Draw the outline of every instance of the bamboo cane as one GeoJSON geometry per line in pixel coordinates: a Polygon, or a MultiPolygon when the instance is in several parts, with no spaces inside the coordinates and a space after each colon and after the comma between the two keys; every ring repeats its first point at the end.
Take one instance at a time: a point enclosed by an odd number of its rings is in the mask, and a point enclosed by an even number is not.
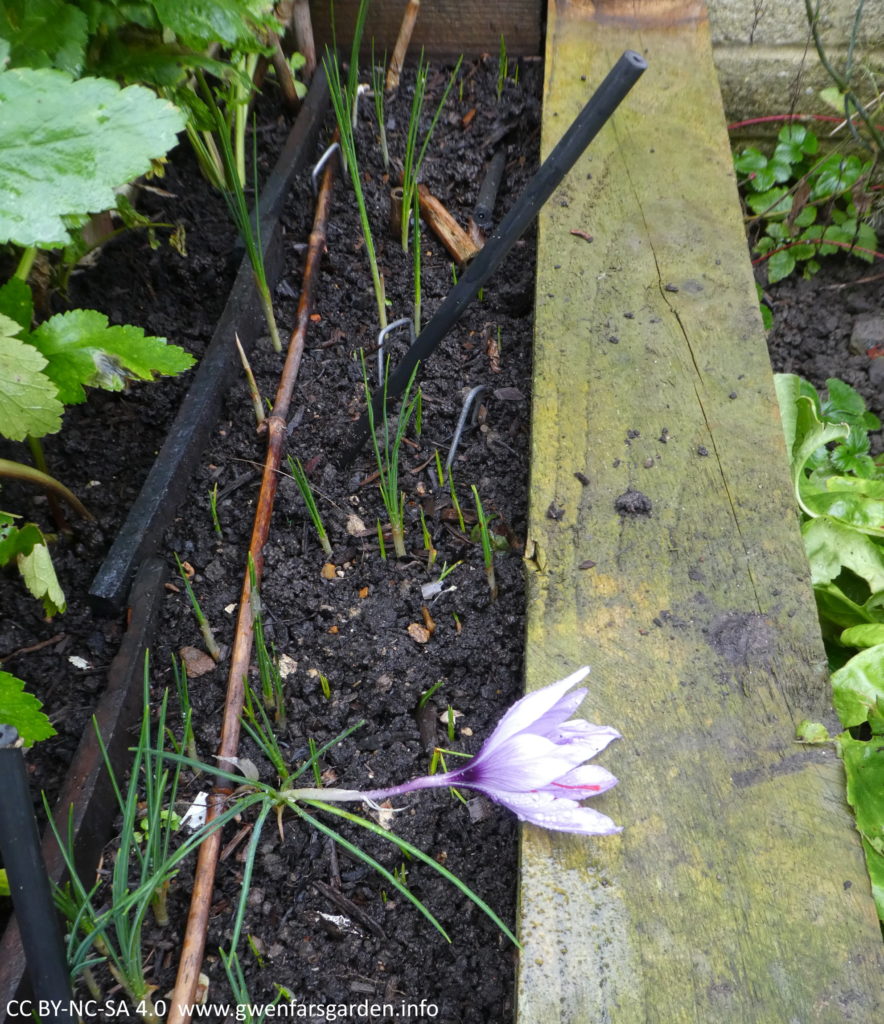
{"type": "MultiPolygon", "coordinates": [[[[317,202],[313,226],[308,246],[295,327],[290,338],[287,356],[272,411],[267,420],[268,448],[249,549],[254,566],[256,584],[260,582],[263,566],[263,550],[268,538],[285,434],[287,416],[304,349],[315,283],[326,241],[326,228],[331,202],[334,160],[326,165],[317,202]]],[[[204,841],[199,850],[190,905],[176,982],[171,999],[167,1024],[188,1024],[191,1015],[186,1010],[193,1002],[203,957],[215,875],[221,844],[221,833],[219,829],[204,841]]],[[[244,576],[230,666],[222,727],[217,757],[222,766],[237,755],[241,716],[244,700],[244,680],[248,671],[253,639],[250,572],[246,569],[244,576]]],[[[208,800],[207,824],[218,816],[230,791],[226,786],[215,786],[208,800]]]]}
{"type": "Polygon", "coordinates": [[[395,91],[398,87],[402,68],[420,7],[420,0],[409,0],[395,45],[388,69],[385,84],[385,88],[387,92],[395,91]]]}

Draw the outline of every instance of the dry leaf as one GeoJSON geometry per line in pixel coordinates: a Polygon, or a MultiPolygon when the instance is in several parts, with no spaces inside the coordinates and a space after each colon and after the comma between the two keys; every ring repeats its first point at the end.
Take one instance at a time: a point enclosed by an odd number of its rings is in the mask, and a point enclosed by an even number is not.
{"type": "Polygon", "coordinates": [[[321,575],[323,579],[331,580],[336,578],[336,566],[332,563],[328,562],[323,565],[321,572],[321,575]]]}

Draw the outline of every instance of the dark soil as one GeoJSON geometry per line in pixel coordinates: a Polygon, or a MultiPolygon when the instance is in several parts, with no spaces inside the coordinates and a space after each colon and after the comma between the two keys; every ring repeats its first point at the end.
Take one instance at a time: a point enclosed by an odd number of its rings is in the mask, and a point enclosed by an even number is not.
{"type": "MultiPolygon", "coordinates": [[[[311,331],[289,419],[289,452],[306,466],[334,549],[325,559],[294,483],[282,477],[265,562],[261,599],[268,642],[286,664],[286,723],[279,742],[294,767],[306,762],[309,739],[321,746],[361,720],[365,724],[322,758],[324,783],[353,788],[387,786],[427,772],[434,745],[473,753],[521,689],[524,603],[521,557],[525,531],[534,238],[525,238],[434,356],[422,375],[422,432],[409,431],[402,459],[408,558],[380,557],[376,523],[385,520],[369,445],[347,470],[338,469],[339,440],[365,404],[358,350],[364,349],[373,387],[378,317],[352,192],[338,181],[311,331]],[[487,387],[457,449],[452,475],[465,524],[436,476],[435,451],[445,460],[466,393],[480,384],[487,387]],[[492,602],[473,525],[477,522],[469,485],[476,484],[502,551],[494,560],[500,597],[492,602]],[[424,599],[420,587],[437,579],[444,564],[454,568],[438,598],[424,599]],[[436,553],[433,565],[423,539],[421,513],[436,553]],[[420,694],[443,681],[420,714],[420,694]]],[[[452,939],[449,945],[389,884],[299,820],[285,822],[282,842],[273,817],[260,842],[244,931],[255,945],[239,949],[253,1000],[267,1003],[282,984],[301,1002],[426,1003],[411,1020],[506,1021],[512,1012],[514,949],[493,924],[454,888],[383,840],[346,826],[340,830],[392,871],[405,869],[409,889],[435,913],[452,939]]],[[[43,702],[60,734],[27,755],[35,789],[53,794],[95,706],[125,623],[92,619],[85,607],[90,582],[140,485],[188,382],[167,380],[120,395],[96,394],[68,415],[64,432],[46,445],[52,470],[86,498],[98,522],[60,538],[53,552],[70,611],[49,624],[12,575],[1,578],[0,658],[43,702]],[[73,667],[70,656],[86,659],[87,669],[73,667]]],[[[234,386],[186,501],[164,541],[169,590],[152,656],[152,697],[173,688],[171,655],[203,643],[174,567],[174,552],[194,570],[193,587],[225,653],[230,646],[264,453],[244,384],[234,386]],[[221,536],[213,530],[208,494],[217,483],[221,536]]],[[[182,149],[161,185],[172,197],[149,193],[145,208],[159,219],[186,222],[189,256],[149,248],[146,239],[130,235],[105,248],[95,267],[74,279],[69,300],[168,337],[199,355],[211,335],[238,261],[222,203],[205,189],[182,149]]],[[[509,158],[495,213],[505,212],[537,164],[540,64],[525,63],[497,103],[495,60],[465,67],[437,128],[421,179],[463,225],[467,223],[488,159],[503,144],[509,158]]],[[[480,798],[463,803],[444,790],[400,802],[393,828],[460,876],[513,927],[516,890],[516,827],[511,815],[480,798]]],[[[390,180],[380,162],[370,101],[365,100],[359,129],[362,171],[392,319],[412,314],[412,263],[386,231],[390,180]]],[[[217,950],[229,942],[232,912],[240,896],[245,836],[219,866],[207,948],[211,1004],[230,998],[217,950]]],[[[283,216],[291,265],[276,293],[280,324],[292,324],[300,283],[299,248],[308,238],[314,205],[307,180],[296,183],[283,216]]],[[[144,947],[160,994],[173,984],[189,894],[188,867],[172,887],[172,927],[149,932],[144,947]]],[[[216,748],[228,672],[226,661],[190,681],[198,751],[208,761],[216,748]]],[[[452,285],[452,260],[423,226],[423,323],[452,285]]],[[[407,76],[386,118],[391,155],[402,154],[413,80],[407,76]]],[[[283,359],[262,342],[251,359],[262,395],[273,396],[283,359]]],[[[21,489],[7,488],[4,503],[49,526],[45,502],[21,489]]],[[[240,752],[258,763],[263,781],[275,782],[272,769],[247,737],[240,752]]],[[[441,95],[448,73],[430,74],[428,109],[441,95]]],[[[394,363],[403,350],[402,332],[387,339],[394,363]]],[[[263,135],[276,139],[273,119],[263,135]]],[[[206,783],[188,785],[188,797],[206,783]]]]}
{"type": "MultiPolygon", "coordinates": [[[[306,762],[309,739],[321,745],[360,721],[366,723],[322,759],[324,784],[355,788],[384,787],[426,772],[434,745],[473,753],[521,689],[524,603],[520,554],[525,534],[534,238],[524,239],[424,369],[422,434],[410,429],[402,458],[409,557],[381,559],[375,524],[385,519],[368,447],[349,469],[339,469],[340,441],[365,404],[358,350],[374,375],[378,316],[351,190],[338,181],[312,327],[289,418],[289,452],[307,467],[332,542],[333,558],[324,558],[296,488],[287,475],[281,479],[260,594],[268,641],[286,661],[286,723],[279,742],[293,766],[306,762]],[[445,460],[466,392],[483,384],[478,420],[460,439],[453,475],[466,529],[436,475],[434,452],[445,460]],[[470,484],[476,485],[504,551],[494,560],[501,597],[491,602],[474,525],[470,484]],[[459,561],[439,597],[425,601],[420,588],[459,561]],[[432,567],[421,533],[421,511],[436,554],[432,567]],[[442,679],[424,713],[417,712],[420,695],[442,679]],[[448,708],[454,709],[454,738],[447,737],[448,708]]],[[[299,820],[284,819],[282,841],[272,816],[259,845],[244,931],[253,941],[239,949],[254,1002],[269,1002],[280,984],[305,1003],[426,1003],[406,1019],[497,1024],[511,1019],[515,952],[489,920],[439,877],[376,837],[341,828],[391,871],[405,868],[409,887],[441,921],[453,941],[449,945],[382,879],[299,820]]],[[[89,585],[145,475],[187,385],[185,378],[116,394],[97,393],[67,414],[64,432],[46,443],[51,469],[86,499],[98,522],[59,536],[52,553],[70,605],[67,614],[47,623],[12,573],[0,577],[0,660],[41,698],[60,734],[27,755],[35,790],[54,792],[95,706],[125,622],[92,618],[85,603],[89,585]]],[[[142,197],[145,212],[186,226],[188,257],[132,233],[105,248],[95,266],[72,282],[70,303],[101,309],[118,323],[136,323],[200,354],[210,338],[240,258],[222,201],[203,185],[185,149],[176,152],[161,188],[142,197]]],[[[220,643],[229,650],[264,451],[264,437],[255,432],[245,385],[236,384],[162,551],[170,569],[162,625],[152,652],[154,700],[172,685],[171,654],[204,645],[174,567],[174,552],[194,570],[193,586],[220,643]],[[213,530],[208,494],[217,483],[221,536],[213,530]]],[[[496,61],[466,66],[437,128],[422,179],[462,224],[466,224],[494,146],[506,144],[508,163],[495,214],[507,210],[537,163],[540,66],[527,62],[496,103],[496,61]]],[[[882,309],[884,282],[848,283],[875,274],[867,265],[830,260],[813,282],[787,281],[767,290],[776,317],[770,348],[775,369],[802,373],[818,386],[838,375],[858,388],[876,413],[883,415],[876,361],[848,349],[855,319],[882,309]]],[[[516,826],[511,814],[478,797],[464,805],[442,789],[399,801],[394,829],[459,875],[512,926],[516,894],[516,826]]],[[[411,260],[386,233],[390,179],[380,162],[370,101],[364,100],[360,131],[363,176],[392,319],[412,314],[411,260]]],[[[208,1001],[216,1006],[230,998],[217,950],[228,945],[252,816],[219,867],[207,945],[208,1001]]],[[[313,205],[308,181],[295,186],[284,215],[290,267],[276,294],[279,324],[291,325],[300,285],[299,249],[309,236],[313,205]]],[[[172,927],[148,932],[144,950],[160,995],[172,988],[189,894],[189,867],[172,886],[172,927]]],[[[208,761],[216,749],[228,665],[190,679],[199,754],[208,761]]],[[[423,228],[424,324],[452,285],[451,259],[423,228]]],[[[3,506],[51,527],[44,499],[20,488],[4,485],[3,506]]],[[[401,154],[413,79],[407,77],[387,121],[391,154],[401,154]]],[[[282,360],[262,343],[252,360],[262,394],[272,397],[282,360]]],[[[265,171],[285,131],[284,120],[265,108],[261,131],[265,171]]],[[[241,749],[271,784],[274,772],[246,737],[241,749]]],[[[647,514],[642,495],[628,492],[622,514],[647,514]]],[[[445,72],[431,75],[428,107],[444,88],[445,72]]],[[[401,333],[389,341],[394,360],[404,351],[401,333]]],[[[187,797],[207,783],[188,779],[187,797]]]]}

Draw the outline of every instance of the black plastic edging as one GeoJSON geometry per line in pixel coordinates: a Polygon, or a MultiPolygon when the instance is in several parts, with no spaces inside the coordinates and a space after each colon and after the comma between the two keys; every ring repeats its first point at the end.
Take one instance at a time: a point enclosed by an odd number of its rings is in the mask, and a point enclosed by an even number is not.
{"type": "MultiPolygon", "coordinates": [[[[95,613],[111,616],[119,612],[139,563],[157,549],[161,537],[185,495],[194,468],[204,450],[219,413],[224,394],[238,364],[233,335],[238,334],[247,353],[264,328],[263,314],[259,303],[248,256],[243,261],[224,310],[165,441],[125,521],[90,588],[89,599],[95,613]]],[[[283,264],[278,219],[293,178],[308,165],[328,102],[328,89],[324,71],[318,70],[292,131],[260,198],[261,236],[264,245],[266,273],[271,292],[280,278],[283,264]]]]}

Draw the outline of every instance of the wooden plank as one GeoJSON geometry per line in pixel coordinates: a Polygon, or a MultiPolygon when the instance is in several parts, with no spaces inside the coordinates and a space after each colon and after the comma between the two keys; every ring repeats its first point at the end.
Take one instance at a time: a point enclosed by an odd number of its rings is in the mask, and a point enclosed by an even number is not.
{"type": "Polygon", "coordinates": [[[599,759],[620,778],[619,786],[592,804],[626,827],[621,836],[586,839],[524,827],[522,839],[520,1022],[696,1023],[867,1022],[883,1019],[881,938],[857,835],[845,803],[841,768],[831,751],[794,744],[795,725],[804,717],[832,721],[826,668],[788,476],[787,463],[742,225],[703,7],[693,2],[560,2],[549,6],[543,150],[547,154],[623,49],[633,48],[648,58],[649,70],[540,215],[528,573],[527,687],[537,688],[588,662],[592,667],[586,715],[624,733],[599,759]],[[650,499],[650,515],[616,511],[617,498],[632,490],[650,499]]]}
{"type": "MultiPolygon", "coordinates": [[[[409,49],[410,59],[416,60],[422,47],[429,58],[450,58],[462,54],[472,58],[482,53],[498,54],[500,35],[504,35],[508,56],[538,56],[542,51],[541,19],[543,8],[542,0],[511,0],[497,4],[474,3],[463,0],[423,0],[409,49]]],[[[370,41],[374,37],[376,54],[392,53],[407,0],[374,0],[370,7],[365,32],[365,54],[369,52],[370,41]]],[[[336,0],[334,7],[335,30],[338,43],[349,47],[359,0],[336,0]]],[[[331,44],[330,3],[326,0],[311,0],[311,11],[317,43],[317,52],[321,54],[326,43],[331,44]]]]}

